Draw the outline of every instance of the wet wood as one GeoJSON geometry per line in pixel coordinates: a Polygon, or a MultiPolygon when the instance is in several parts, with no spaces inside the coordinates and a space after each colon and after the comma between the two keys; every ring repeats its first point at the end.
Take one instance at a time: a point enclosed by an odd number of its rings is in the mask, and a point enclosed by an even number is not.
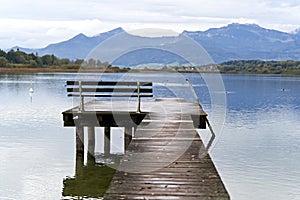
{"type": "Polygon", "coordinates": [[[125,149],[127,149],[132,139],[132,127],[127,127],[129,126],[125,127],[124,136],[124,141],[125,149]]]}
{"type": "Polygon", "coordinates": [[[204,152],[203,144],[194,127],[193,121],[189,112],[194,110],[188,106],[194,105],[185,104],[184,110],[180,100],[172,99],[174,100],[161,100],[157,105],[161,106],[164,110],[149,113],[137,128],[135,135],[124,155],[107,192],[103,199],[204,199],[229,199],[229,196],[215,167],[209,155],[204,152]]]}
{"type": "Polygon", "coordinates": [[[105,127],[104,130],[104,153],[107,155],[111,154],[110,153],[110,144],[111,132],[110,127],[105,127]]]}
{"type": "Polygon", "coordinates": [[[84,128],[81,126],[77,126],[76,129],[76,152],[82,154],[84,154],[84,128]]]}
{"type": "MultiPolygon", "coordinates": [[[[229,199],[229,195],[222,181],[195,128],[205,128],[206,118],[207,115],[199,104],[186,102],[182,99],[169,99],[160,99],[150,102],[143,102],[141,106],[142,113],[136,113],[137,102],[133,101],[102,101],[96,100],[88,102],[84,104],[85,111],[80,111],[78,106],[63,112],[64,125],[80,127],[87,126],[100,126],[105,127],[105,152],[110,152],[110,127],[117,126],[125,127],[125,140],[125,145],[127,149],[103,199],[198,199],[229,199]],[[131,127],[135,128],[134,135],[129,132],[131,127]]],[[[77,132],[81,133],[81,128],[77,128],[77,132]]]]}
{"type": "Polygon", "coordinates": [[[137,97],[138,106],[136,110],[141,113],[140,107],[141,97],[153,97],[153,87],[152,89],[153,83],[151,82],[129,82],[101,81],[67,81],[66,84],[67,88],[68,96],[73,97],[80,97],[80,102],[79,107],[80,111],[85,111],[84,102],[85,97],[94,97],[92,98],[99,97],[126,97],[128,98],[137,97]]]}
{"type": "MultiPolygon", "coordinates": [[[[165,113],[162,102],[158,99],[157,101],[143,101],[141,105],[142,113],[137,113],[136,110],[138,102],[134,101],[104,101],[96,100],[90,101],[84,104],[85,109],[83,112],[79,110],[79,105],[71,109],[67,110],[62,113],[63,115],[64,126],[68,127],[71,126],[98,126],[104,127],[108,126],[113,127],[119,126],[123,127],[130,126],[135,127],[141,123],[148,113],[148,118],[157,115],[154,113],[159,113],[159,111],[161,115],[168,115],[168,113],[165,113]]],[[[198,105],[194,103],[182,102],[177,102],[177,106],[181,109],[171,114],[181,116],[185,113],[189,116],[191,116],[194,123],[194,127],[199,128],[205,128],[205,120],[207,115],[203,109],[198,105]]]]}
{"type": "Polygon", "coordinates": [[[95,128],[93,127],[88,127],[88,146],[87,161],[88,165],[94,165],[95,163],[95,156],[94,158],[95,154],[95,128]]]}

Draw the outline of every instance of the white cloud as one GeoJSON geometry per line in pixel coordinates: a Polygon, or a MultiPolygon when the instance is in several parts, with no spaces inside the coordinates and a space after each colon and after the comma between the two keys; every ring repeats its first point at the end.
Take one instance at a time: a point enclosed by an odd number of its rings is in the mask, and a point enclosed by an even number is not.
{"type": "Polygon", "coordinates": [[[43,47],[50,43],[62,41],[82,32],[87,35],[94,35],[114,28],[121,27],[125,29],[152,28],[165,28],[174,30],[178,32],[185,30],[203,30],[213,27],[220,27],[232,22],[245,23],[257,23],[265,27],[286,31],[291,31],[300,27],[300,2],[297,0],[288,0],[284,1],[274,0],[247,0],[243,1],[233,0],[222,1],[214,0],[207,1],[201,0],[133,0],[129,1],[109,0],[57,0],[47,1],[29,0],[25,1],[21,0],[16,0],[8,1],[0,0],[0,48],[6,48],[18,45],[28,47],[43,47]]]}
{"type": "Polygon", "coordinates": [[[1,29],[0,30],[0,48],[9,48],[17,45],[18,46],[35,48],[38,47],[43,47],[51,43],[60,42],[60,41],[69,39],[79,33],[83,33],[90,36],[95,35],[103,31],[107,31],[116,27],[113,25],[108,25],[103,23],[99,20],[88,20],[66,21],[58,21],[30,20],[8,19],[0,19],[0,27],[6,27],[1,29]]]}

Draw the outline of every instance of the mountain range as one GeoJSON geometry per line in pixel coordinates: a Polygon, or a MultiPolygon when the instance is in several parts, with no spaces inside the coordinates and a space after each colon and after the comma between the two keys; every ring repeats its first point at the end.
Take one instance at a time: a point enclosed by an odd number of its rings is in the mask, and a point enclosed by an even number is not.
{"type": "MultiPolygon", "coordinates": [[[[205,31],[183,31],[180,35],[190,37],[203,47],[213,59],[215,63],[219,63],[234,60],[251,60],[255,59],[262,60],[300,60],[300,31],[296,31],[293,33],[288,33],[264,28],[254,24],[240,24],[235,23],[219,28],[212,28],[205,31]]],[[[84,59],[98,44],[115,35],[124,32],[123,28],[119,28],[91,37],[89,37],[83,34],[80,34],[66,41],[54,44],[51,44],[44,48],[36,49],[31,49],[19,47],[14,47],[13,50],[18,48],[21,50],[28,53],[37,52],[39,55],[52,54],[60,58],[68,58],[73,60],[78,59],[84,59]]],[[[137,56],[131,55],[130,57],[131,63],[128,63],[129,59],[124,59],[125,65],[140,64],[145,62],[145,56],[141,56],[143,52],[135,52],[137,56]],[[135,62],[131,62],[133,58],[135,62]]],[[[148,49],[147,52],[152,57],[161,57],[164,63],[169,63],[174,62],[174,55],[170,54],[167,54],[163,57],[159,51],[152,51],[148,49]]],[[[160,59],[155,59],[158,64],[160,59]]]]}

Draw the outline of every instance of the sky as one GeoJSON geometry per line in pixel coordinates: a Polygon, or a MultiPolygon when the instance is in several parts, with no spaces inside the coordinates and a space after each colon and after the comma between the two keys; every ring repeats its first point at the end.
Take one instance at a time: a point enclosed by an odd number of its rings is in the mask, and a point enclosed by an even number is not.
{"type": "Polygon", "coordinates": [[[286,32],[293,32],[300,27],[300,0],[228,0],[224,1],[216,0],[122,0],[33,0],[0,0],[0,49],[7,49],[16,46],[31,48],[41,48],[50,44],[67,40],[76,35],[82,33],[88,36],[92,36],[120,27],[126,30],[132,30],[146,28],[161,28],[173,30],[179,33],[184,30],[195,31],[203,31],[208,29],[221,27],[231,23],[244,23],[257,24],[265,28],[274,29],[286,32]]]}

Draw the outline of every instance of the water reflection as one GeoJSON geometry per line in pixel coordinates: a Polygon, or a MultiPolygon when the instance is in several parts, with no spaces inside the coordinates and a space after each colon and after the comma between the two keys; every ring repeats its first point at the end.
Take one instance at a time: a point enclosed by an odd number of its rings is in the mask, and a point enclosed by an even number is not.
{"type": "MultiPolygon", "coordinates": [[[[212,150],[212,157],[233,200],[264,199],[299,199],[300,193],[300,136],[300,77],[262,76],[226,75],[222,77],[227,91],[227,115],[226,122],[221,138],[212,150]]],[[[80,186],[70,185],[80,179],[81,185],[86,180],[82,177],[96,178],[102,172],[88,173],[97,170],[111,170],[100,164],[110,162],[102,153],[101,144],[96,146],[96,162],[94,166],[85,161],[81,168],[81,179],[75,173],[74,129],[62,128],[61,112],[76,105],[66,96],[65,81],[75,79],[78,74],[56,74],[38,73],[29,74],[0,75],[0,120],[0,161],[0,199],[50,199],[71,198],[76,199],[75,192],[80,186]],[[31,79],[34,87],[33,103],[30,103],[28,91],[31,79]],[[62,187],[64,191],[62,198],[62,187]]],[[[205,109],[211,117],[210,96],[208,91],[198,74],[186,74],[193,84],[205,109]]],[[[123,74],[104,74],[104,80],[114,80],[120,78],[123,74]]],[[[158,74],[147,74],[147,78],[158,74]]],[[[88,186],[93,187],[94,183],[88,186]]]]}
{"type": "Polygon", "coordinates": [[[77,142],[75,169],[75,173],[74,177],[68,177],[63,179],[63,186],[62,199],[66,200],[73,199],[102,199],[103,196],[108,188],[116,170],[115,170],[118,166],[125,150],[124,142],[126,142],[124,129],[118,128],[108,128],[110,127],[101,128],[96,127],[81,128],[76,127],[76,134],[84,133],[87,129],[87,133],[83,134],[81,140],[77,142]],[[114,146],[122,147],[124,149],[117,148],[114,146]],[[87,136],[88,140],[85,140],[87,136]]]}
{"type": "MultiPolygon", "coordinates": [[[[108,188],[116,170],[107,165],[96,162],[96,158],[92,156],[88,156],[88,160],[86,165],[84,165],[84,161],[83,156],[77,154],[76,159],[76,165],[75,176],[72,178],[65,178],[63,181],[63,190],[62,194],[64,199],[86,199],[95,198],[100,199],[104,194],[108,188]]],[[[119,160],[119,155],[111,155],[110,159],[114,158],[115,160],[119,160]]]]}

